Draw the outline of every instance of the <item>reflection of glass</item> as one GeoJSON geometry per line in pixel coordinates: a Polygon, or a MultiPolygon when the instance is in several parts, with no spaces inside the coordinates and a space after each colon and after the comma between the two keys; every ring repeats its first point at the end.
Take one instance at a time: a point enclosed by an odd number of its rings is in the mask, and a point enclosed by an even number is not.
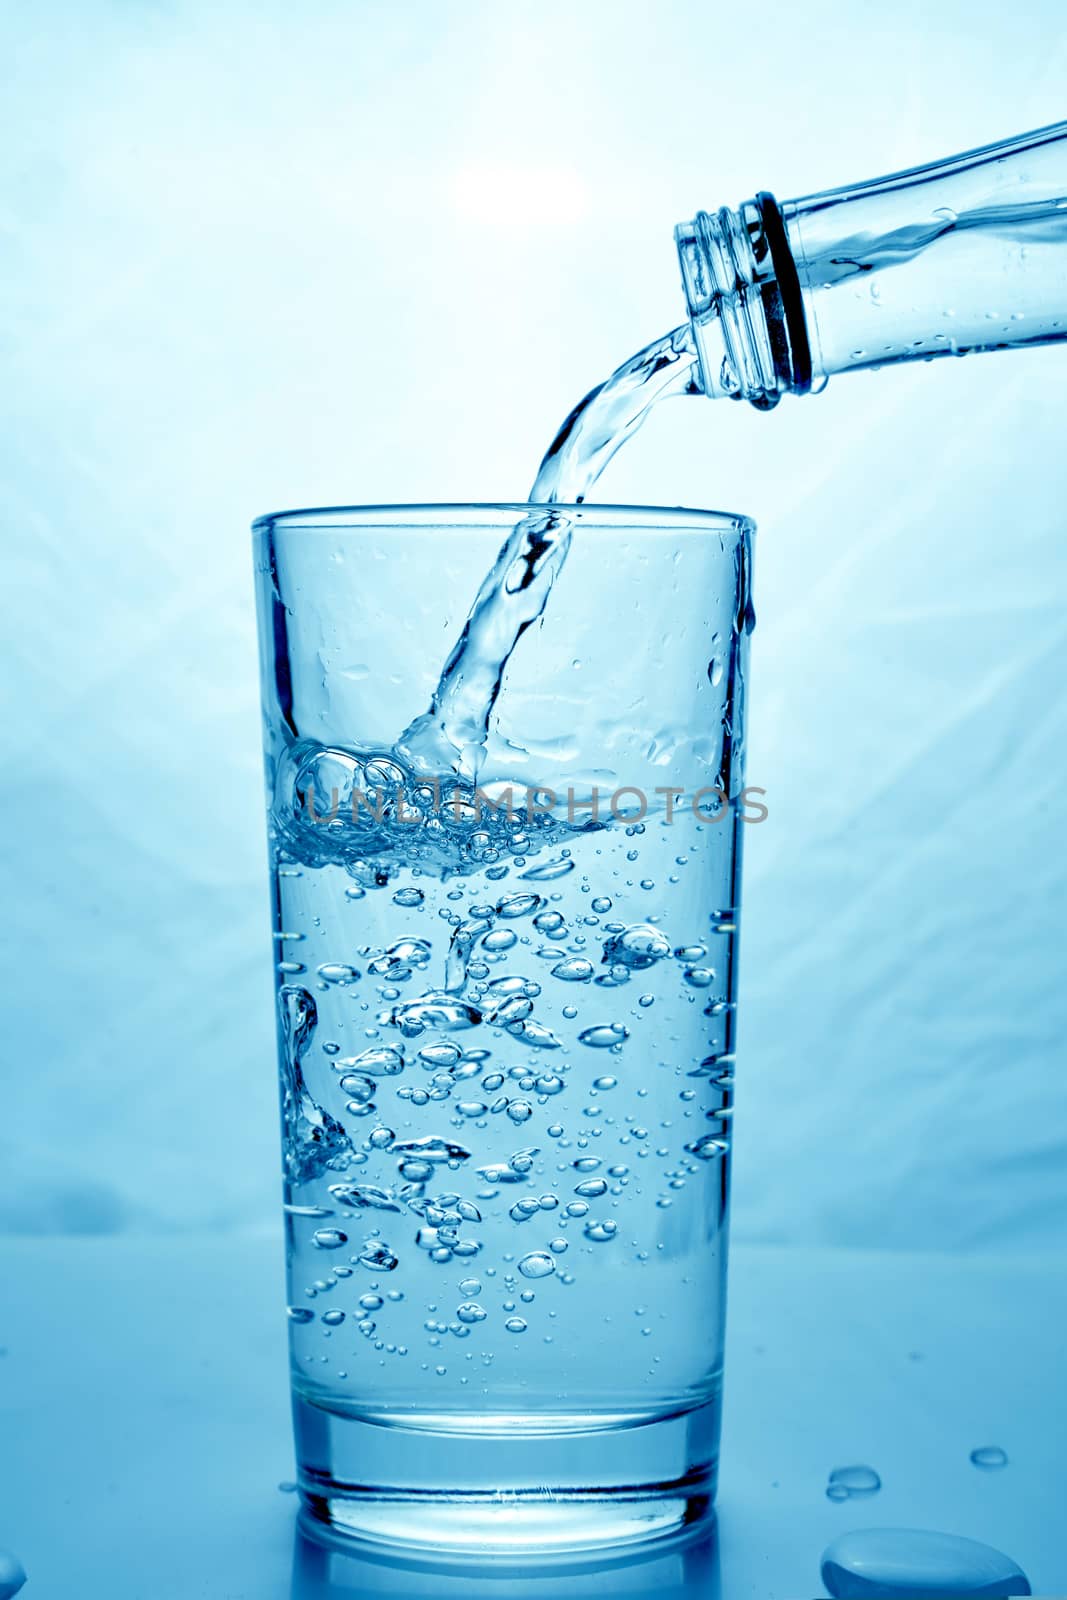
{"type": "Polygon", "coordinates": [[[720,1416],[745,679],[749,629],[750,524],[716,513],[580,506],[544,627],[530,628],[511,659],[475,790],[452,776],[412,772],[395,740],[430,701],[444,643],[458,636],[470,598],[523,508],[497,506],[290,513],[257,527],[283,1101],[292,1375],[300,1490],[317,1517],[354,1535],[476,1550],[582,1549],[657,1535],[702,1515],[714,1492],[720,1416]]]}
{"type": "Polygon", "coordinates": [[[291,1600],[430,1600],[531,1600],[676,1600],[721,1600],[718,1553],[714,1518],[703,1522],[699,1535],[680,1536],[644,1548],[644,1554],[599,1558],[561,1557],[540,1563],[535,1555],[520,1564],[504,1558],[451,1563],[410,1560],[384,1550],[361,1549],[349,1539],[334,1541],[318,1527],[310,1531],[299,1524],[295,1535],[291,1600]]]}

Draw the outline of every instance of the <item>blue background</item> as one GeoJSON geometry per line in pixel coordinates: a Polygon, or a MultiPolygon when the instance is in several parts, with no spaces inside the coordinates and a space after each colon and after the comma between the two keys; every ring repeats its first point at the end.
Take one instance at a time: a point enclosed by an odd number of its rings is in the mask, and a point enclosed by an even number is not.
{"type": "MultiPolygon", "coordinates": [[[[580,393],[683,313],[671,235],[673,222],[770,186],[782,198],[948,153],[1062,116],[1067,34],[1056,5],[1030,6],[1028,23],[992,4],[783,7],[744,27],[738,13],[702,3],[461,5],[81,4],[8,14],[9,130],[2,149],[7,312],[0,440],[6,577],[3,852],[10,974],[0,1228],[24,1232],[237,1228],[274,1217],[277,1171],[265,876],[248,523],[257,511],[304,503],[521,497],[555,426],[580,393]]],[[[1067,982],[1065,531],[1067,351],[1056,349],[848,377],[765,418],[744,407],[673,401],[607,472],[602,497],[742,509],[760,522],[749,778],[768,789],[769,822],[748,832],[735,1229],[767,1240],[1018,1251],[1067,1240],[1067,982]]]]}
{"type": "MultiPolygon", "coordinates": [[[[582,392],[683,313],[671,233],[674,222],[769,186],[781,199],[947,154],[1063,117],[1067,32],[1060,4],[923,3],[734,7],[697,0],[436,4],[61,3],[3,11],[7,129],[0,143],[4,369],[0,461],[4,554],[2,883],[6,974],[0,1233],[223,1236],[276,1228],[278,1168],[267,901],[248,521],[264,510],[311,503],[521,498],[555,426],[582,392]]],[[[1067,1245],[1067,853],[1067,529],[1067,350],[1061,348],[848,377],[767,417],[737,406],[672,402],[607,472],[601,498],[728,507],[759,521],[749,780],[768,789],[769,821],[747,833],[734,1237],[767,1244],[1018,1257],[1067,1245]]]]}

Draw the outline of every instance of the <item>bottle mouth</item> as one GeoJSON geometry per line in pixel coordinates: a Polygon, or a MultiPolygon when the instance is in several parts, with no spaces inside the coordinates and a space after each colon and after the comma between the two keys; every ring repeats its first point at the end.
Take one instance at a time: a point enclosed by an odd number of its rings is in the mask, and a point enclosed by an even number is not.
{"type": "Polygon", "coordinates": [[[812,363],[799,278],[780,209],[772,195],[763,193],[734,212],[724,208],[713,214],[703,212],[674,230],[703,391],[713,397],[744,399],[761,409],[771,409],[784,392],[804,393],[811,387],[812,363]]]}

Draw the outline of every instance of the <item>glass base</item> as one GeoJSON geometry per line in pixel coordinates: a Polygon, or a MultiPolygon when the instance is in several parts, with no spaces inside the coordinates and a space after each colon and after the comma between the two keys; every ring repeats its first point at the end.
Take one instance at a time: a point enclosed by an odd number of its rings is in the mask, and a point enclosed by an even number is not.
{"type": "Polygon", "coordinates": [[[293,1402],[299,1486],[308,1519],[330,1533],[355,1540],[437,1552],[493,1554],[598,1550],[673,1536],[706,1516],[714,1500],[720,1416],[719,1396],[697,1406],[660,1415],[620,1413],[591,1426],[588,1415],[407,1416],[403,1418],[332,1410],[297,1393],[293,1402]]]}

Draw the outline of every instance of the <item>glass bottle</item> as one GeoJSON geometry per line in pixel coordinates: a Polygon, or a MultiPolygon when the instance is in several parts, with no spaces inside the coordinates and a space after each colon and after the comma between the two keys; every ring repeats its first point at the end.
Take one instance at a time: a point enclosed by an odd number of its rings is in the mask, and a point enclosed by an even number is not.
{"type": "Polygon", "coordinates": [[[746,400],[767,410],[785,393],[804,394],[822,389],[831,374],[911,360],[1048,343],[1067,338],[1067,121],[917,169],[780,204],[765,192],[732,211],[702,212],[675,232],[704,393],[746,400]]]}

